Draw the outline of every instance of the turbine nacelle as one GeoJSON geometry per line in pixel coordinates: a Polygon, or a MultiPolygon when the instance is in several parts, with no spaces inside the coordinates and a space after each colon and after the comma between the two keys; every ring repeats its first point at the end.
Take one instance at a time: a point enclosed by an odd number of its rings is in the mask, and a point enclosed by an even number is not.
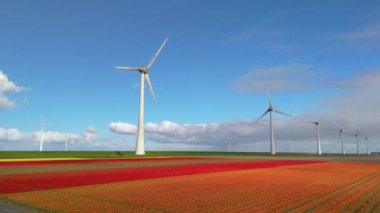
{"type": "Polygon", "coordinates": [[[149,70],[147,67],[143,66],[142,66],[138,68],[138,72],[139,71],[144,74],[146,74],[150,71],[149,70]]]}

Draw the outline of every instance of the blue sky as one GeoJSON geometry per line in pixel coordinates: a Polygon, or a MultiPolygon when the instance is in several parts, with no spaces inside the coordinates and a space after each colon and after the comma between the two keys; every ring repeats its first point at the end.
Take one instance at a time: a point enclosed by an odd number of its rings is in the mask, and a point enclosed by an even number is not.
{"type": "Polygon", "coordinates": [[[119,65],[132,66],[146,65],[165,37],[169,36],[169,41],[152,68],[150,76],[159,103],[155,106],[147,94],[146,99],[146,122],[159,123],[166,120],[180,124],[193,124],[255,119],[266,109],[266,90],[273,90],[274,103],[282,110],[295,115],[313,114],[319,115],[321,111],[329,111],[340,105],[329,106],[337,96],[343,94],[350,95],[352,91],[340,85],[354,77],[358,78],[379,67],[380,5],[378,1],[172,1],[78,1],[6,0],[0,2],[0,68],[12,82],[29,90],[8,94],[9,99],[16,102],[15,108],[0,109],[1,128],[14,128],[25,132],[38,131],[41,112],[52,131],[81,133],[89,126],[95,127],[100,135],[110,135],[109,123],[118,121],[137,124],[139,90],[135,85],[140,81],[137,73],[119,71],[112,68],[119,65]],[[268,73],[260,86],[255,86],[260,73],[268,73]],[[276,82],[267,78],[271,75],[276,76],[276,82]],[[285,86],[273,88],[273,84],[285,86]]]}

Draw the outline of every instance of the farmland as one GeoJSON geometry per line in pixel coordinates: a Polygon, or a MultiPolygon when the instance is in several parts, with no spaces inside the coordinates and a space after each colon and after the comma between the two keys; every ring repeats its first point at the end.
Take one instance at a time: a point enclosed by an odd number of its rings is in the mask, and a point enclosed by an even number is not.
{"type": "Polygon", "coordinates": [[[288,155],[270,156],[263,154],[248,154],[200,153],[154,153],[144,158],[132,158],[123,153],[124,157],[114,158],[115,153],[101,153],[101,158],[96,158],[99,153],[68,153],[63,156],[55,155],[60,159],[41,160],[37,154],[32,153],[25,159],[10,159],[11,155],[0,163],[0,197],[3,203],[11,203],[30,211],[79,212],[228,212],[286,211],[301,212],[307,211],[328,212],[380,212],[380,158],[373,156],[352,157],[299,155],[288,155]],[[85,155],[93,157],[79,160],[85,155]]]}

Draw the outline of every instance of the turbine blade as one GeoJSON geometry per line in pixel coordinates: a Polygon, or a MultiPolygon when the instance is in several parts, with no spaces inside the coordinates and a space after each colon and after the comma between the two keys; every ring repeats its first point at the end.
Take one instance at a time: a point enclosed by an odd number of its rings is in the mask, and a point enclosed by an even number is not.
{"type": "Polygon", "coordinates": [[[114,69],[126,70],[139,71],[139,68],[137,67],[122,67],[118,66],[113,68],[116,68],[114,69]]]}
{"type": "Polygon", "coordinates": [[[150,90],[150,92],[152,96],[154,103],[157,103],[155,95],[150,81],[148,74],[144,74],[144,77],[145,81],[147,84],[150,90]]]}
{"type": "Polygon", "coordinates": [[[308,121],[302,120],[304,123],[315,124],[315,122],[308,121]]]}
{"type": "Polygon", "coordinates": [[[158,50],[153,57],[147,66],[148,70],[149,70],[155,61],[160,52],[163,48],[167,42],[168,41],[168,37],[165,38],[165,39],[158,50]]]}
{"type": "Polygon", "coordinates": [[[269,109],[263,113],[258,119],[256,119],[254,123],[258,122],[261,118],[265,116],[269,111],[269,109]]]}
{"type": "Polygon", "coordinates": [[[271,106],[272,106],[271,98],[270,91],[267,91],[268,99],[270,107],[271,106]]]}
{"type": "Polygon", "coordinates": [[[327,113],[328,112],[325,112],[318,121],[318,122],[322,121],[325,117],[327,113]]]}
{"type": "Polygon", "coordinates": [[[297,116],[293,116],[291,117],[298,121],[306,123],[314,124],[316,122],[314,122],[307,120],[303,120],[301,117],[297,116]]]}
{"type": "Polygon", "coordinates": [[[341,128],[335,121],[334,124],[337,128],[337,129],[341,130],[341,128]]]}
{"type": "Polygon", "coordinates": [[[276,110],[273,111],[275,112],[289,117],[292,117],[292,115],[286,113],[276,110]]]}

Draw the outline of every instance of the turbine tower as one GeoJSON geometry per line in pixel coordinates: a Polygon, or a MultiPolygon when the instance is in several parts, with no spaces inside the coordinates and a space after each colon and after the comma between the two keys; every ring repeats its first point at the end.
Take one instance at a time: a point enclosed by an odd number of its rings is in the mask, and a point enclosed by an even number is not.
{"type": "Polygon", "coordinates": [[[342,147],[342,155],[345,155],[346,153],[345,145],[344,140],[344,132],[348,132],[348,130],[343,129],[336,123],[334,123],[337,128],[339,131],[339,136],[341,141],[342,147]]]}
{"type": "Polygon", "coordinates": [[[41,114],[41,132],[40,143],[40,147],[39,151],[43,151],[44,135],[44,130],[46,126],[46,123],[45,123],[43,118],[41,114]]]}
{"type": "Polygon", "coordinates": [[[144,79],[148,86],[154,102],[156,103],[156,98],[154,94],[153,90],[149,77],[148,73],[160,52],[168,41],[168,38],[165,38],[165,39],[158,50],[154,55],[147,66],[133,67],[126,67],[122,66],[114,67],[114,68],[122,70],[138,71],[141,75],[140,84],[140,107],[139,109],[138,128],[136,140],[136,149],[135,154],[138,155],[145,155],[144,140],[144,79]]]}
{"type": "Polygon", "coordinates": [[[326,114],[326,112],[319,120],[315,121],[303,121],[310,124],[314,124],[316,126],[317,138],[317,154],[320,155],[322,154],[320,139],[320,129],[319,125],[320,123],[324,118],[326,114]]]}
{"type": "Polygon", "coordinates": [[[278,110],[273,107],[271,99],[270,93],[269,91],[267,92],[269,104],[268,108],[255,122],[255,123],[257,122],[267,114],[269,113],[270,123],[270,153],[271,155],[275,155],[276,153],[276,146],[274,136],[273,125],[272,116],[272,112],[274,112],[291,117],[291,115],[284,113],[278,110]]]}

